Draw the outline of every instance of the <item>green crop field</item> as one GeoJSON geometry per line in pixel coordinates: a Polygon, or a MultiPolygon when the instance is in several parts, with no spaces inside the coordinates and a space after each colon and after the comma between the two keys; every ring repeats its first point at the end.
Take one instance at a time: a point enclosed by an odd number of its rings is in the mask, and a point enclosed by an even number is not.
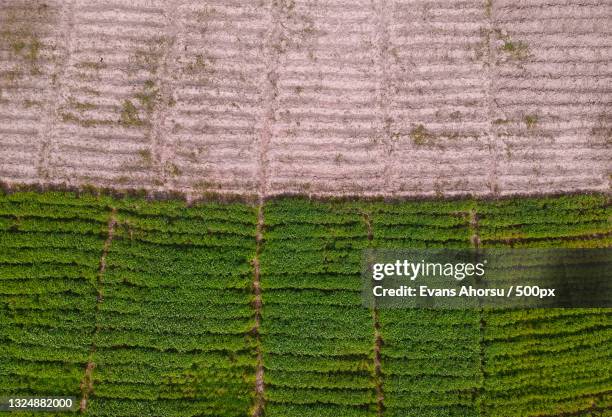
{"type": "Polygon", "coordinates": [[[596,195],[510,199],[495,201],[417,201],[397,203],[332,201],[320,202],[297,198],[277,198],[260,206],[236,203],[203,202],[188,206],[182,202],[48,192],[0,194],[0,396],[76,396],[82,414],[97,416],[230,416],[307,417],[360,416],[417,417],[612,416],[612,309],[453,310],[373,310],[362,307],[360,270],[363,248],[576,247],[612,247],[612,208],[608,196],[596,195]],[[263,388],[258,388],[257,375],[263,374],[263,388]]]}

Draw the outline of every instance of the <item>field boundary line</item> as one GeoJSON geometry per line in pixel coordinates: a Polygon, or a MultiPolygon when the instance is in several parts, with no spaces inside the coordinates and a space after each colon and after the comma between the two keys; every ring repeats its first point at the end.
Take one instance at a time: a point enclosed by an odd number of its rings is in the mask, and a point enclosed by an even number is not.
{"type": "Polygon", "coordinates": [[[270,0],[267,5],[269,11],[268,15],[269,19],[268,26],[269,30],[266,34],[263,47],[264,66],[267,70],[263,82],[263,101],[264,105],[261,117],[261,125],[258,140],[258,171],[259,188],[258,193],[261,205],[265,199],[268,191],[268,167],[269,163],[268,156],[276,110],[276,104],[278,93],[278,70],[280,53],[277,46],[280,41],[280,16],[276,0],[270,0]]]}
{"type": "Polygon", "coordinates": [[[468,212],[469,218],[469,225],[471,233],[470,240],[472,247],[477,250],[481,248],[481,243],[479,231],[479,218],[475,207],[468,212]]]}
{"type": "Polygon", "coordinates": [[[177,15],[181,4],[175,5],[166,5],[164,8],[164,16],[167,20],[167,24],[164,35],[167,41],[161,60],[159,68],[154,78],[159,85],[159,94],[160,100],[153,113],[151,129],[151,154],[158,163],[157,172],[153,172],[153,175],[159,175],[163,188],[167,190],[168,177],[166,168],[166,164],[169,159],[168,155],[174,147],[168,147],[169,131],[165,125],[168,114],[173,110],[168,103],[173,91],[170,74],[172,74],[171,62],[176,61],[176,42],[179,35],[182,31],[177,15]]]}
{"type": "Polygon", "coordinates": [[[393,175],[394,167],[392,162],[395,151],[394,141],[392,139],[392,128],[393,120],[389,113],[389,102],[392,95],[390,86],[389,75],[389,68],[391,67],[389,51],[390,45],[388,5],[386,0],[377,0],[375,12],[377,16],[376,35],[377,44],[376,48],[378,53],[377,62],[378,69],[377,96],[377,105],[382,124],[382,130],[381,145],[384,153],[383,157],[385,162],[383,167],[384,183],[384,193],[387,195],[394,195],[396,180],[395,176],[393,175]]]}
{"type": "Polygon", "coordinates": [[[37,175],[41,181],[57,180],[58,176],[52,175],[52,162],[50,161],[59,119],[57,115],[65,84],[65,74],[70,62],[75,29],[74,24],[75,18],[76,0],[71,0],[64,3],[64,12],[57,32],[63,37],[62,42],[62,46],[65,50],[65,56],[54,57],[56,61],[60,59],[60,64],[52,64],[60,69],[53,74],[57,84],[50,83],[48,91],[45,95],[48,97],[49,104],[43,113],[41,128],[37,136],[41,144],[36,163],[36,167],[37,175]]]}
{"type": "Polygon", "coordinates": [[[263,82],[263,99],[264,105],[261,116],[261,123],[258,140],[258,179],[259,183],[256,234],[256,253],[252,262],[254,270],[253,285],[253,293],[254,297],[253,304],[255,311],[255,324],[252,332],[256,340],[255,398],[252,413],[252,417],[260,417],[264,415],[265,401],[265,389],[263,355],[260,333],[262,302],[262,296],[259,258],[261,253],[263,238],[263,230],[265,221],[264,214],[264,209],[268,188],[268,155],[276,109],[276,102],[278,94],[278,71],[280,51],[275,46],[279,43],[280,33],[279,23],[280,17],[276,0],[269,0],[267,4],[268,12],[268,30],[265,36],[263,47],[264,66],[267,70],[263,82]]]}
{"type": "Polygon", "coordinates": [[[383,341],[380,331],[381,325],[380,327],[379,313],[378,309],[374,307],[373,310],[374,332],[375,339],[374,348],[375,383],[376,385],[376,399],[377,417],[382,417],[384,414],[384,399],[382,370],[381,351],[383,341]]]}
{"type": "Polygon", "coordinates": [[[485,60],[487,84],[486,89],[486,102],[487,110],[486,114],[487,124],[487,134],[489,153],[489,165],[488,174],[489,194],[493,196],[498,196],[500,192],[499,188],[498,167],[498,160],[500,153],[499,148],[495,113],[494,108],[498,105],[496,101],[496,80],[494,68],[495,62],[495,39],[491,38],[494,32],[495,22],[494,16],[495,12],[494,0],[485,0],[485,14],[486,24],[484,32],[481,36],[485,36],[486,46],[486,53],[485,60]]]}
{"type": "MultiPolygon", "coordinates": [[[[478,343],[479,359],[478,368],[481,379],[481,381],[484,381],[485,375],[485,332],[486,322],[484,316],[484,310],[482,306],[479,306],[478,310],[479,320],[479,338],[478,343]]],[[[479,230],[479,216],[476,208],[472,208],[468,214],[469,216],[469,226],[471,233],[470,239],[471,245],[476,251],[478,259],[480,255],[481,242],[479,230]]],[[[478,410],[479,415],[483,416],[486,415],[483,406],[482,397],[484,386],[480,386],[474,394],[474,398],[475,406],[478,410]]],[[[481,260],[477,259],[478,263],[481,260]]]]}
{"type": "Polygon", "coordinates": [[[99,263],[99,268],[97,276],[96,287],[97,293],[95,311],[95,327],[90,348],[89,357],[84,376],[80,384],[82,395],[79,406],[82,413],[86,410],[89,396],[93,390],[93,371],[96,365],[93,361],[93,357],[96,350],[95,340],[99,331],[98,318],[100,305],[104,299],[102,290],[103,284],[103,276],[106,270],[106,259],[113,239],[115,228],[117,224],[117,209],[113,208],[110,213],[107,230],[107,237],[104,243],[102,252],[99,263]]]}
{"type": "Polygon", "coordinates": [[[254,270],[253,283],[253,296],[254,294],[253,306],[255,310],[255,324],[252,332],[256,339],[256,361],[255,386],[255,401],[252,416],[257,417],[263,416],[265,403],[264,391],[265,391],[264,375],[263,354],[260,333],[261,317],[262,303],[260,267],[259,259],[262,247],[263,239],[264,217],[264,206],[263,201],[258,205],[256,235],[256,251],[255,256],[252,262],[254,270]]]}
{"type": "MultiPolygon", "coordinates": [[[[383,342],[382,335],[380,331],[381,327],[379,317],[379,312],[375,305],[372,308],[372,314],[374,337],[374,347],[373,351],[374,355],[374,377],[376,396],[376,405],[377,417],[382,417],[384,414],[384,398],[382,373],[381,350],[383,342]]],[[[374,237],[371,215],[366,212],[362,212],[362,217],[367,230],[367,236],[368,242],[372,241],[374,237]]]]}

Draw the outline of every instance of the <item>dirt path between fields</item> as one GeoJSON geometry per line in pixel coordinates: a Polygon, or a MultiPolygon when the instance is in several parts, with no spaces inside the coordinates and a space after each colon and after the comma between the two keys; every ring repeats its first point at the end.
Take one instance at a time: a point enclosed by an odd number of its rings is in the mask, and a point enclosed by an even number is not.
{"type": "MultiPolygon", "coordinates": [[[[384,401],[383,382],[381,358],[381,351],[383,343],[382,335],[380,331],[381,327],[379,317],[379,312],[375,305],[372,309],[372,316],[374,332],[374,375],[376,395],[376,400],[377,416],[382,417],[384,413],[384,401]]],[[[367,229],[367,238],[370,243],[373,240],[374,236],[371,217],[369,213],[362,213],[364,223],[367,229]]]]}
{"type": "Polygon", "coordinates": [[[166,104],[172,100],[174,83],[171,76],[175,70],[173,66],[177,59],[176,45],[179,34],[182,29],[177,15],[178,11],[177,5],[169,4],[164,7],[164,12],[167,23],[164,33],[164,40],[161,55],[161,62],[158,72],[152,79],[159,88],[158,95],[162,105],[156,105],[151,118],[150,138],[151,142],[151,152],[154,165],[151,175],[158,180],[165,190],[168,188],[170,165],[172,150],[168,143],[171,136],[167,123],[168,116],[172,113],[172,107],[166,104]]]}
{"type": "Polygon", "coordinates": [[[253,331],[257,344],[257,355],[255,393],[255,404],[253,412],[253,417],[259,417],[263,415],[265,402],[264,393],[265,384],[264,383],[264,376],[263,353],[261,344],[260,333],[262,304],[261,283],[259,257],[262,249],[264,220],[263,204],[260,204],[258,210],[258,219],[256,235],[256,255],[253,260],[254,274],[253,289],[254,299],[253,303],[255,311],[255,324],[253,331]]]}
{"type": "Polygon", "coordinates": [[[93,357],[96,351],[95,339],[99,331],[98,322],[98,317],[100,304],[104,301],[103,290],[103,276],[106,270],[106,259],[112,242],[115,229],[117,222],[116,218],[117,210],[113,208],[110,215],[107,232],[107,237],[104,243],[102,254],[100,259],[98,276],[96,286],[97,294],[95,314],[95,328],[89,355],[89,359],[86,368],[85,373],[80,385],[82,396],[80,403],[80,409],[83,413],[87,408],[87,403],[90,395],[93,390],[93,373],[95,366],[94,358],[93,357]]]}
{"type": "MultiPolygon", "coordinates": [[[[484,315],[484,311],[482,307],[480,307],[478,312],[479,316],[479,352],[478,367],[481,377],[483,377],[485,372],[485,363],[486,359],[485,352],[485,331],[486,323],[484,315]]],[[[481,241],[479,233],[479,220],[478,213],[474,207],[469,213],[469,226],[472,233],[470,239],[472,247],[478,251],[481,246],[481,241]]],[[[484,415],[484,411],[482,408],[484,402],[478,402],[479,412],[480,415],[484,415]]]]}

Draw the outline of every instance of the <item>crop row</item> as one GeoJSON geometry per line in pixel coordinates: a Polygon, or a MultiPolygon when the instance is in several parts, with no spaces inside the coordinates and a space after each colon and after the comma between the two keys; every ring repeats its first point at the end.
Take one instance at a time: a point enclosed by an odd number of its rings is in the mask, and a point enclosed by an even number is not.
{"type": "Polygon", "coordinates": [[[155,414],[178,415],[242,415],[250,406],[254,380],[254,340],[249,334],[255,323],[250,289],[253,271],[250,262],[255,252],[255,211],[248,206],[211,204],[187,208],[182,202],[146,203],[140,200],[79,197],[57,194],[52,196],[13,194],[0,198],[0,268],[2,312],[9,320],[3,320],[0,342],[8,356],[0,378],[1,393],[73,395],[79,399],[83,397],[87,364],[94,365],[87,407],[92,415],[141,415],[155,409],[155,414]],[[112,242],[103,253],[111,214],[114,218],[112,242]],[[99,273],[103,257],[105,272],[99,273]]]}
{"type": "MultiPolygon", "coordinates": [[[[568,197],[486,202],[426,203],[427,213],[419,213],[419,204],[346,203],[276,202],[267,205],[264,251],[262,257],[264,293],[264,316],[273,312],[275,322],[266,326],[285,337],[282,344],[277,340],[268,341],[268,348],[283,354],[279,361],[290,354],[307,356],[318,352],[331,358],[339,352],[358,353],[359,338],[347,344],[346,339],[361,337],[353,328],[365,325],[356,319],[350,333],[345,332],[346,320],[339,320],[359,298],[350,294],[358,288],[357,282],[344,278],[359,272],[357,256],[347,253],[347,249],[421,247],[474,247],[474,236],[486,247],[528,246],[551,247],[609,247],[610,211],[606,198],[601,196],[568,197]],[[335,350],[326,349],[321,340],[308,340],[318,328],[320,339],[336,340],[335,350]],[[288,304],[288,308],[278,310],[275,303],[288,304]],[[292,308],[298,308],[299,316],[292,315],[292,308]],[[370,238],[363,240],[363,228],[370,238]]],[[[610,389],[609,369],[597,363],[610,355],[605,347],[610,341],[610,319],[605,310],[577,310],[479,311],[380,310],[379,315],[380,332],[382,336],[380,381],[384,398],[384,415],[408,416],[533,415],[554,411],[554,405],[566,412],[578,412],[588,403],[593,407],[606,407],[605,393],[610,389]],[[526,382],[538,378],[520,358],[528,356],[543,378],[533,386],[526,382]],[[555,355],[563,355],[565,368],[553,370],[555,355]],[[582,361],[570,355],[573,351],[588,355],[582,361]],[[532,321],[528,314],[534,314],[538,321],[532,321]],[[493,323],[503,319],[501,327],[493,323]]],[[[569,279],[575,271],[595,268],[608,255],[601,253],[591,259],[565,251],[563,271],[569,279]]],[[[546,250],[541,258],[535,258],[532,251],[524,261],[533,265],[530,270],[512,272],[521,277],[550,269],[552,251],[546,250]]],[[[321,406],[327,402],[348,403],[345,391],[338,391],[334,400],[318,398],[307,412],[326,416],[331,409],[321,406]]],[[[273,395],[274,410],[287,410],[287,403],[296,403],[290,410],[300,410],[303,402],[273,395]]],[[[317,385],[310,374],[303,385],[306,404],[315,398],[310,390],[317,385]]],[[[335,369],[321,367],[320,385],[327,385],[335,369]]]]}
{"type": "Polygon", "coordinates": [[[605,236],[610,234],[610,209],[607,197],[600,195],[564,197],[552,198],[504,200],[481,205],[477,207],[480,239],[483,243],[490,244],[496,243],[504,245],[509,243],[515,246],[537,246],[542,247],[569,246],[564,242],[569,239],[578,239],[589,238],[589,242],[579,242],[579,246],[594,247],[599,240],[603,247],[610,246],[610,238],[605,236]],[[594,235],[599,237],[594,241],[590,239],[594,235]]]}
{"type": "Polygon", "coordinates": [[[264,352],[266,416],[295,416],[299,415],[320,416],[374,416],[376,399],[374,361],[374,331],[372,314],[361,306],[360,287],[361,250],[368,245],[368,234],[360,213],[351,208],[336,204],[313,204],[298,200],[294,206],[283,201],[269,203],[265,208],[266,226],[264,232],[263,250],[260,256],[263,306],[260,335],[264,352]]]}
{"type": "MultiPolygon", "coordinates": [[[[482,383],[482,373],[480,367],[479,342],[480,335],[478,310],[453,311],[383,309],[379,313],[383,345],[381,351],[383,376],[382,380],[387,416],[463,416],[467,417],[479,415],[475,399],[482,383]]],[[[445,207],[445,203],[440,203],[440,209],[430,202],[435,218],[422,225],[416,225],[412,215],[396,214],[394,223],[387,226],[389,213],[383,208],[372,214],[373,238],[374,246],[380,248],[423,247],[465,248],[470,247],[470,237],[474,232],[470,225],[469,211],[459,213],[445,207]],[[405,244],[406,236],[417,242],[405,244]]]]}
{"type": "Polygon", "coordinates": [[[70,395],[80,397],[80,385],[88,359],[94,327],[96,296],[95,284],[98,274],[99,262],[107,232],[108,209],[94,200],[66,198],[62,195],[32,194],[16,194],[0,197],[0,317],[0,348],[3,357],[0,369],[0,395],[70,395]]]}
{"type": "MultiPolygon", "coordinates": [[[[174,403],[176,408],[167,415],[193,415],[195,403],[200,415],[239,416],[250,407],[254,390],[254,339],[248,335],[255,325],[250,286],[254,272],[249,263],[255,252],[255,216],[251,209],[250,224],[245,217],[237,221],[206,218],[207,207],[196,207],[197,215],[191,215],[190,210],[171,207],[176,217],[167,218],[159,215],[153,204],[146,205],[143,213],[138,209],[142,206],[134,202],[126,210],[120,206],[116,213],[117,226],[106,259],[106,268],[102,290],[104,301],[99,304],[94,341],[96,349],[92,359],[97,365],[93,375],[92,412],[100,416],[117,414],[119,404],[123,407],[119,414],[139,416],[145,410],[163,410],[174,403]],[[142,357],[138,362],[126,362],[125,357],[142,357]]],[[[210,211],[213,218],[219,210],[213,206],[210,211]]]]}
{"type": "MultiPolygon", "coordinates": [[[[612,387],[612,367],[609,360],[612,337],[612,317],[608,309],[530,309],[526,310],[491,310],[482,312],[483,332],[482,339],[483,353],[482,362],[486,377],[483,382],[480,401],[482,415],[496,417],[512,415],[548,415],[595,412],[610,408],[609,393],[612,387]]],[[[601,251],[588,253],[567,251],[559,248],[576,247],[606,248],[610,246],[611,212],[607,199],[602,196],[581,196],[527,201],[522,205],[517,202],[498,202],[489,206],[482,216],[479,230],[484,246],[498,246],[506,239],[512,239],[512,246],[535,246],[549,248],[521,262],[536,266],[504,277],[524,277],[538,270],[538,264],[543,265],[549,276],[553,270],[556,274],[550,279],[557,287],[571,285],[575,278],[589,271],[602,277],[602,285],[606,286],[605,265],[610,263],[609,252],[601,251]],[[550,269],[555,262],[561,264],[561,268],[550,269]]]]}
{"type": "MultiPolygon", "coordinates": [[[[0,394],[88,395],[87,410],[92,415],[196,415],[243,416],[249,414],[254,400],[257,345],[263,350],[265,416],[374,416],[380,411],[386,416],[531,416],[610,407],[612,314],[606,309],[557,310],[369,310],[362,307],[360,271],[363,248],[474,247],[539,246],[549,248],[578,246],[610,247],[611,209],[605,196],[583,196],[513,200],[386,203],[378,202],[318,202],[288,198],[266,202],[259,259],[263,306],[257,341],[252,285],[256,252],[256,210],[248,205],[208,203],[188,207],[179,201],[155,202],[103,197],[19,193],[0,197],[0,316],[0,346],[6,357],[0,369],[0,394]],[[93,389],[82,383],[89,378],[93,389]]],[[[597,263],[601,258],[586,259],[564,254],[565,272],[597,263]]],[[[548,265],[548,258],[526,258],[533,271],[548,265]]]]}

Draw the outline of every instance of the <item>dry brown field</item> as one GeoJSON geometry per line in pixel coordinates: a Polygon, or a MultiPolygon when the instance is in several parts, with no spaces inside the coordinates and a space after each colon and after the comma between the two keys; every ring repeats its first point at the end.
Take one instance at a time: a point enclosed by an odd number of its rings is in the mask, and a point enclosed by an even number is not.
{"type": "Polygon", "coordinates": [[[487,196],[609,190],[612,161],[612,4],[606,1],[530,0],[443,1],[439,0],[328,0],[212,1],[111,0],[45,1],[3,0],[0,4],[0,180],[11,183],[140,188],[155,191],[180,191],[192,196],[211,191],[269,196],[290,193],[321,195],[449,196],[460,195],[487,196]]]}

